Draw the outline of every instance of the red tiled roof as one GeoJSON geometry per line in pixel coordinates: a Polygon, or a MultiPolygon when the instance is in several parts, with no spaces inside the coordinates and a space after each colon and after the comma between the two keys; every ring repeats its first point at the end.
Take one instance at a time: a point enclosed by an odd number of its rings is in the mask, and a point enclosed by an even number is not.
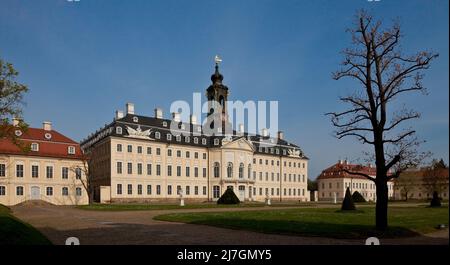
{"type": "Polygon", "coordinates": [[[47,130],[36,128],[28,128],[28,130],[19,137],[19,141],[27,145],[31,145],[31,143],[38,143],[39,145],[38,151],[33,151],[25,152],[6,138],[0,139],[0,154],[13,154],[20,155],[41,156],[45,157],[68,158],[80,159],[82,155],[81,149],[79,144],[71,139],[58,132],[54,130],[49,131],[47,130]],[[68,146],[75,146],[75,154],[68,154],[68,146]],[[48,133],[52,136],[49,140],[44,136],[48,133]]]}
{"type": "Polygon", "coordinates": [[[318,177],[317,179],[341,178],[350,178],[367,179],[363,176],[351,174],[350,174],[344,171],[345,170],[349,170],[347,171],[362,173],[366,174],[370,176],[376,176],[376,169],[375,167],[365,166],[361,165],[349,164],[345,162],[339,163],[340,162],[337,163],[322,171],[322,172],[318,177]]]}

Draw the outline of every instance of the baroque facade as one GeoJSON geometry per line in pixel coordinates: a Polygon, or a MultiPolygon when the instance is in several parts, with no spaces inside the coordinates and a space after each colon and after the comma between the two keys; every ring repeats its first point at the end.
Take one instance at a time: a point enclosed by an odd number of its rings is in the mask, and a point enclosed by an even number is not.
{"type": "Polygon", "coordinates": [[[20,145],[14,144],[11,140],[4,138],[0,140],[0,204],[9,206],[14,205],[30,200],[42,200],[57,205],[79,205],[88,203],[88,197],[82,181],[86,179],[81,150],[79,144],[58,132],[53,130],[50,122],[43,122],[43,128],[29,128],[23,131],[18,126],[19,121],[14,118],[12,127],[20,145]]]}
{"type": "MultiPolygon", "coordinates": [[[[191,115],[188,122],[180,121],[180,113],[172,113],[172,119],[164,119],[162,109],[156,108],[153,117],[136,114],[134,104],[126,103],[126,112],[117,111],[113,121],[89,136],[81,142],[81,148],[91,156],[90,166],[95,200],[101,202],[158,201],[177,200],[181,192],[186,200],[207,201],[217,200],[227,188],[232,188],[241,201],[263,201],[269,197],[273,200],[286,200],[307,201],[309,197],[307,190],[308,168],[308,159],[298,146],[285,140],[282,131],[275,136],[268,135],[267,129],[263,129],[261,134],[250,134],[244,131],[242,126],[228,134],[225,128],[229,126],[227,109],[225,103],[228,99],[229,89],[222,83],[223,77],[216,64],[215,71],[211,77],[212,84],[205,90],[208,102],[216,101],[220,105],[219,123],[214,134],[205,133],[205,125],[198,124],[196,116],[191,115]]],[[[207,117],[215,116],[211,111],[207,117]]]]}

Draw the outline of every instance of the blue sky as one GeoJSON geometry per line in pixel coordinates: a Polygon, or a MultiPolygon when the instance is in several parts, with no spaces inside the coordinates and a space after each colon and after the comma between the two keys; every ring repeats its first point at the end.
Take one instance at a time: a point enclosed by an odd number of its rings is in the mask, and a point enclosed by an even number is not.
{"type": "Polygon", "coordinates": [[[402,46],[407,53],[427,49],[439,52],[440,56],[426,73],[424,82],[430,91],[427,97],[419,94],[407,97],[403,102],[421,112],[422,119],[413,123],[420,137],[428,141],[421,147],[448,162],[449,138],[449,67],[448,40],[449,4],[447,0],[382,0],[378,3],[364,0],[314,0],[302,1],[234,0],[226,1],[180,0],[156,1],[82,0],[78,2],[59,0],[26,1],[16,0],[0,0],[0,57],[14,64],[20,73],[19,81],[28,85],[30,90],[25,100],[24,117],[33,127],[40,127],[43,120],[52,120],[54,128],[78,141],[113,119],[115,109],[123,109],[126,102],[134,102],[137,114],[152,115],[156,105],[164,108],[164,114],[167,118],[171,102],[181,99],[191,101],[192,92],[204,92],[210,83],[214,55],[219,54],[224,59],[221,68],[225,83],[231,90],[230,100],[279,100],[279,124],[287,139],[299,144],[310,158],[309,178],[315,178],[321,170],[341,159],[347,158],[352,161],[361,156],[364,147],[352,139],[338,140],[332,136],[333,127],[324,113],[341,109],[338,97],[357,85],[348,81],[333,81],[330,74],[338,69],[341,58],[339,52],[350,44],[350,37],[344,30],[350,26],[356,10],[364,8],[386,23],[400,17],[404,36],[402,46]]]}

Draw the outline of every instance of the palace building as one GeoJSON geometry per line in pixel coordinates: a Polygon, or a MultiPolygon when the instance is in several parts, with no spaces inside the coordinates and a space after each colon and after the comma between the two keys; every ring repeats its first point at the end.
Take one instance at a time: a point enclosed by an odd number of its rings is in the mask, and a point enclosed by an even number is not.
{"type": "MultiPolygon", "coordinates": [[[[342,201],[345,196],[346,189],[349,188],[352,194],[357,191],[364,197],[366,201],[376,201],[376,187],[374,182],[362,176],[348,173],[347,171],[352,172],[364,173],[374,178],[376,177],[376,168],[371,165],[366,166],[353,164],[349,164],[346,160],[339,160],[337,163],[329,167],[321,172],[317,179],[318,191],[318,201],[332,201],[336,198],[337,201],[342,201]]],[[[388,197],[393,199],[394,193],[394,182],[389,180],[388,187],[388,197]]]]}
{"type": "MultiPolygon", "coordinates": [[[[162,109],[156,108],[153,117],[136,114],[134,104],[126,103],[126,112],[116,111],[114,120],[86,138],[81,143],[81,147],[91,158],[90,165],[95,200],[103,203],[114,202],[167,201],[178,199],[181,192],[187,201],[213,201],[218,199],[227,188],[232,188],[241,201],[263,201],[269,197],[273,200],[287,200],[306,201],[310,198],[307,190],[308,168],[308,159],[299,146],[285,140],[281,131],[275,136],[268,135],[268,129],[263,129],[261,134],[250,134],[244,131],[242,126],[228,134],[224,133],[206,134],[205,129],[197,120],[197,116],[191,115],[189,121],[181,121],[179,113],[172,113],[171,119],[164,118],[162,109]],[[170,125],[176,123],[176,130],[170,125]]],[[[223,126],[217,126],[216,132],[227,131],[223,128],[229,125],[227,109],[225,103],[228,99],[229,89],[222,83],[223,79],[216,62],[215,71],[211,77],[212,84],[206,90],[207,101],[215,100],[222,106],[220,116],[223,126]]],[[[213,117],[211,112],[207,117],[213,117]]]]}
{"type": "Polygon", "coordinates": [[[79,144],[58,132],[53,130],[50,122],[43,122],[43,128],[29,128],[23,131],[19,126],[19,120],[13,119],[12,128],[17,139],[17,143],[5,138],[0,138],[0,204],[9,206],[14,205],[30,200],[42,200],[57,205],[79,205],[88,203],[88,197],[82,181],[86,179],[84,172],[84,164],[81,151],[79,144]]]}

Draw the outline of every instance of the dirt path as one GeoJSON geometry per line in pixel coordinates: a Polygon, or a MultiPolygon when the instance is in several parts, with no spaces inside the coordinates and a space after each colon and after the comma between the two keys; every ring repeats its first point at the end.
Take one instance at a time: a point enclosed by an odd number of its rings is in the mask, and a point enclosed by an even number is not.
{"type": "MultiPolygon", "coordinates": [[[[275,235],[247,231],[227,229],[208,226],[177,223],[153,220],[153,217],[164,213],[230,211],[230,209],[223,208],[219,209],[156,210],[150,211],[124,211],[120,212],[106,211],[95,211],[81,210],[73,207],[57,206],[24,206],[12,207],[14,215],[36,227],[55,244],[64,244],[67,237],[78,237],[81,244],[144,244],[148,245],[155,244],[163,244],[172,245],[181,244],[192,245],[199,244],[224,245],[228,244],[257,245],[274,244],[312,245],[365,244],[360,240],[346,240],[318,237],[310,237],[275,235]]],[[[448,230],[443,230],[426,236],[398,239],[388,239],[382,240],[381,244],[449,244],[448,230]]],[[[231,209],[235,211],[273,210],[277,207],[257,207],[253,208],[245,208],[231,209]]]]}

